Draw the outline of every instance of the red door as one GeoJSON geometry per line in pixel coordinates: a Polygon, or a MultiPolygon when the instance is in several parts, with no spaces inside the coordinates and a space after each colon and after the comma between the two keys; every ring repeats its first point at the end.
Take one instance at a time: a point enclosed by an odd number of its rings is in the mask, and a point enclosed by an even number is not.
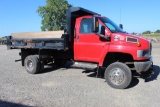
{"type": "Polygon", "coordinates": [[[92,32],[92,21],[91,16],[87,16],[84,18],[85,17],[81,18],[78,18],[76,22],[76,37],[74,39],[74,60],[83,61],[95,62],[99,62],[101,56],[103,52],[104,46],[106,43],[106,41],[101,41],[101,38],[96,34],[92,32]]]}

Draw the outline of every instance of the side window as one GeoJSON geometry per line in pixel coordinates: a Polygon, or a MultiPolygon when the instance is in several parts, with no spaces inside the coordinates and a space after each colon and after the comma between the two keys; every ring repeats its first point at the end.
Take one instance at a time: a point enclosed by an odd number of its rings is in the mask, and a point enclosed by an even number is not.
{"type": "Polygon", "coordinates": [[[92,19],[90,18],[86,18],[82,19],[80,27],[80,33],[84,33],[82,34],[88,33],[92,33],[92,19]]]}

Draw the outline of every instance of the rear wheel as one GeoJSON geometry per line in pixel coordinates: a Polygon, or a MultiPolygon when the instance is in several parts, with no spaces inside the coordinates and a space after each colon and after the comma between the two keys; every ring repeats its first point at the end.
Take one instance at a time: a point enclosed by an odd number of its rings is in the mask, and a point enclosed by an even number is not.
{"type": "Polygon", "coordinates": [[[39,59],[37,55],[32,55],[28,56],[25,58],[24,65],[27,72],[31,74],[35,74],[39,72],[40,70],[40,64],[39,59]]]}
{"type": "Polygon", "coordinates": [[[109,85],[114,88],[119,89],[123,89],[128,87],[131,82],[132,78],[132,74],[131,71],[128,66],[122,63],[118,62],[114,63],[108,66],[105,71],[105,79],[108,84],[109,85]]]}

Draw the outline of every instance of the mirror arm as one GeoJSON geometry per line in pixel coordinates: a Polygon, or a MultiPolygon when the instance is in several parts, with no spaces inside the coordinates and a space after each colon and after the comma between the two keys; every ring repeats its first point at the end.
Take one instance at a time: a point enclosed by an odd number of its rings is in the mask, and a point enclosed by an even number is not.
{"type": "Polygon", "coordinates": [[[107,36],[107,37],[99,33],[96,33],[97,35],[107,40],[110,40],[110,36],[107,36]]]}

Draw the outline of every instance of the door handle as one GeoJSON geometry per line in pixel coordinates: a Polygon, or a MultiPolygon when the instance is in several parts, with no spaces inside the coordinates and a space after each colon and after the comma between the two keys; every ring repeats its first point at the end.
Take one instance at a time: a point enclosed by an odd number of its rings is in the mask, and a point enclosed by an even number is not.
{"type": "Polygon", "coordinates": [[[78,41],[80,41],[80,36],[77,36],[76,39],[78,41]]]}

